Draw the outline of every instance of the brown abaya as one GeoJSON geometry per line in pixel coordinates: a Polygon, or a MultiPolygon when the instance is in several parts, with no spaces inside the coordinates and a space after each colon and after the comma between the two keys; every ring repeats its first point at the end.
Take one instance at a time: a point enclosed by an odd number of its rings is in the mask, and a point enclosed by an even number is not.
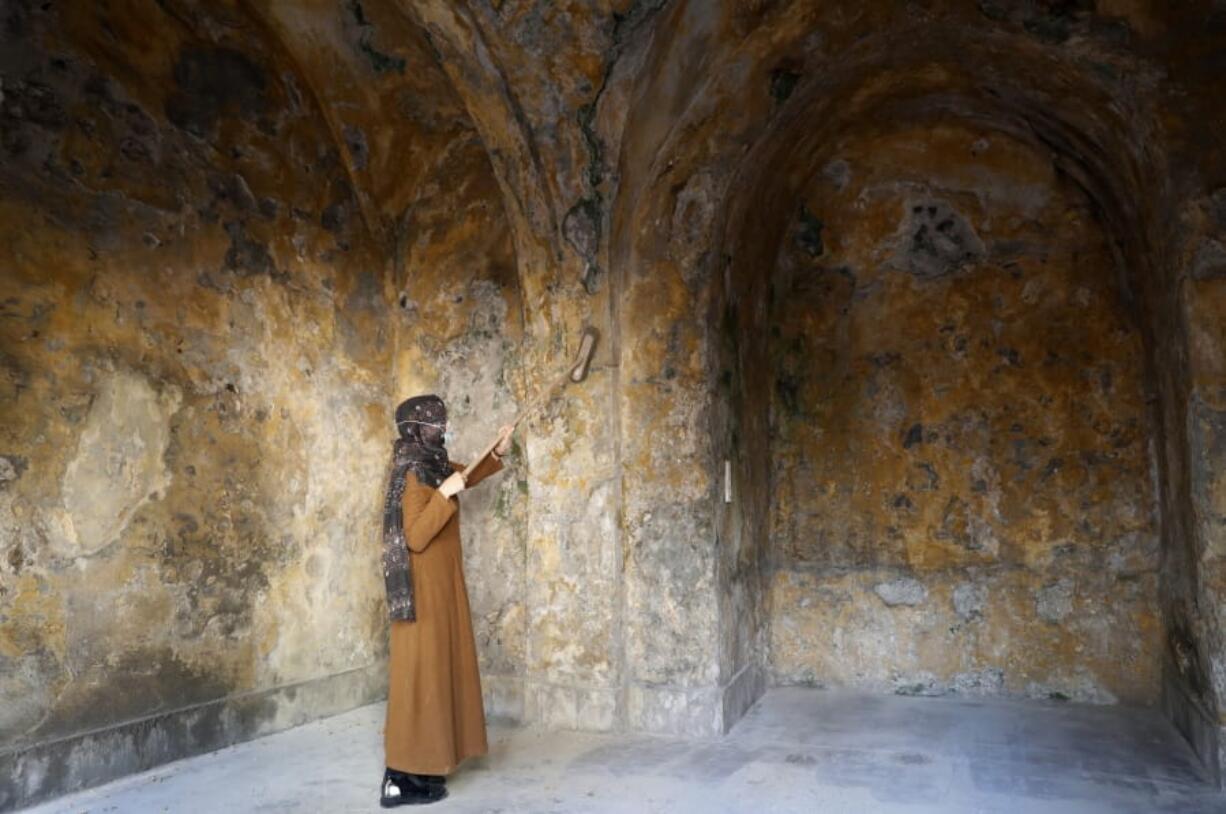
{"type": "MultiPolygon", "coordinates": [[[[385,727],[386,767],[416,774],[447,775],[465,758],[486,754],[487,742],[479,672],[463,568],[458,495],[447,499],[436,489],[421,482],[410,472],[407,477],[403,500],[405,538],[410,551],[416,622],[391,620],[388,699],[385,727]]],[[[468,489],[504,467],[492,454],[480,463],[466,481],[468,489]]],[[[454,470],[464,466],[451,461],[454,470]]]]}

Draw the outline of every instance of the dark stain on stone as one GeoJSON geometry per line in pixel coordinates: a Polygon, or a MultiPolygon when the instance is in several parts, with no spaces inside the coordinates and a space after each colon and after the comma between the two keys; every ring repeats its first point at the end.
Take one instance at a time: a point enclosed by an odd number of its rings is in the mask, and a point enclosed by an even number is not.
{"type": "Polygon", "coordinates": [[[325,229],[335,235],[341,232],[347,224],[349,217],[349,210],[346,201],[334,201],[323,210],[320,217],[320,225],[325,229]]]}
{"type": "Polygon", "coordinates": [[[1180,603],[1172,610],[1167,636],[1168,656],[1186,685],[1195,695],[1203,700],[1209,691],[1210,685],[1205,667],[1188,620],[1188,612],[1184,603],[1180,603]]]}
{"type": "Polygon", "coordinates": [[[5,34],[14,39],[24,38],[27,32],[30,18],[33,13],[29,3],[22,2],[7,3],[3,8],[4,14],[3,22],[5,34]]]}
{"type": "Polygon", "coordinates": [[[824,228],[824,223],[810,212],[802,202],[798,216],[798,223],[796,231],[796,240],[799,247],[807,254],[812,257],[820,257],[824,252],[824,247],[822,239],[822,232],[824,228]]]}
{"type": "Polygon", "coordinates": [[[591,199],[585,199],[574,205],[565,216],[563,224],[565,236],[575,251],[583,257],[592,257],[596,251],[599,238],[598,203],[591,199]]]}
{"type": "Polygon", "coordinates": [[[135,774],[157,765],[221,748],[253,738],[267,731],[267,723],[276,719],[278,711],[276,691],[232,697],[222,704],[211,696],[202,704],[160,709],[154,714],[102,729],[41,743],[26,751],[9,751],[0,756],[0,775],[12,779],[12,783],[0,785],[0,810],[8,810],[14,804],[33,804],[53,796],[104,783],[122,776],[135,774]]]}
{"type": "Polygon", "coordinates": [[[288,276],[278,272],[266,245],[252,238],[247,232],[244,223],[240,221],[231,221],[226,223],[224,229],[232,242],[224,260],[223,269],[237,273],[243,276],[267,275],[275,279],[282,279],[288,276]]]}
{"type": "Polygon", "coordinates": [[[1063,468],[1063,459],[1058,457],[1052,457],[1047,463],[1044,468],[1041,476],[1043,480],[1046,480],[1058,472],[1063,468]]]}
{"type": "Polygon", "coordinates": [[[563,221],[563,231],[567,241],[578,255],[585,260],[585,268],[582,283],[589,294],[595,294],[599,287],[600,271],[597,261],[597,254],[601,236],[600,203],[596,197],[589,197],[574,205],[566,215],[563,221]]]}
{"type": "Polygon", "coordinates": [[[1014,440],[1010,443],[1011,453],[1010,460],[1018,469],[1019,480],[1023,474],[1033,469],[1035,465],[1035,447],[1037,442],[1032,439],[1023,438],[1014,440]]]}
{"type": "Polygon", "coordinates": [[[364,8],[360,0],[349,0],[347,7],[357,30],[357,49],[366,59],[372,70],[377,74],[392,72],[403,74],[407,63],[404,58],[392,55],[378,49],[374,46],[375,31],[373,23],[367,18],[364,8]]]}
{"type": "Polygon", "coordinates": [[[178,525],[178,530],[180,535],[193,535],[199,531],[199,525],[195,517],[189,514],[183,513],[176,513],[174,518],[178,525]]]}
{"type": "Polygon", "coordinates": [[[239,173],[211,173],[207,179],[208,187],[214,198],[215,202],[228,205],[238,212],[251,212],[257,208],[256,200],[245,179],[239,173]]]}
{"type": "Polygon", "coordinates": [[[1219,231],[1226,230],[1226,187],[1217,189],[1208,196],[1208,204],[1210,213],[1214,227],[1219,231]]]}
{"type": "Polygon", "coordinates": [[[21,478],[28,468],[28,459],[22,456],[14,455],[0,455],[0,490],[3,490],[8,484],[21,478]]]}
{"type": "Polygon", "coordinates": [[[10,117],[54,131],[62,130],[68,121],[68,116],[58,96],[50,86],[31,81],[19,82],[5,85],[2,109],[6,117],[10,117]]]}
{"type": "Polygon", "coordinates": [[[776,378],[776,391],[785,409],[792,415],[800,415],[803,410],[800,397],[801,383],[794,377],[786,373],[780,373],[776,378]]]}
{"type": "Polygon", "coordinates": [[[1198,396],[1194,396],[1191,403],[1192,421],[1191,433],[1192,439],[1191,448],[1197,451],[1191,456],[1191,469],[1193,488],[1193,498],[1197,511],[1208,525],[1216,527],[1214,533],[1220,534],[1226,532],[1226,515],[1219,513],[1213,497],[1225,475],[1223,464],[1226,460],[1226,410],[1219,410],[1206,403],[1198,396]]]}
{"type": "Polygon", "coordinates": [[[616,12],[612,14],[613,26],[611,38],[615,48],[619,48],[639,27],[666,5],[667,0],[636,0],[623,12],[616,12]]]}
{"type": "Polygon", "coordinates": [[[933,279],[953,273],[984,254],[984,246],[968,222],[945,202],[935,200],[911,204],[905,228],[906,240],[901,251],[901,259],[906,269],[920,279],[933,279]]]}
{"type": "Polygon", "coordinates": [[[923,443],[923,424],[917,423],[911,426],[907,432],[904,439],[903,444],[904,449],[909,449],[919,444],[923,443]]]}
{"type": "MultiPolygon", "coordinates": [[[[1029,0],[1019,3],[1009,3],[998,0],[980,0],[977,4],[981,13],[993,21],[1017,25],[1037,39],[1048,43],[1059,44],[1068,40],[1076,27],[1086,22],[1094,7],[1092,0],[1029,0]]],[[[1120,32],[1116,31],[1111,35],[1112,39],[1118,38],[1120,32]]],[[[1118,23],[1108,28],[1118,28],[1118,23]]]]}
{"type": "Polygon", "coordinates": [[[729,301],[723,308],[720,324],[720,336],[725,347],[732,351],[738,348],[740,343],[739,322],[737,307],[736,303],[729,301]]]}
{"type": "Polygon", "coordinates": [[[1100,388],[1105,393],[1110,393],[1113,388],[1113,374],[1111,368],[1105,366],[1100,373],[1100,388]]]}
{"type": "Polygon", "coordinates": [[[61,702],[38,731],[38,738],[42,741],[112,725],[117,721],[129,720],[224,697],[233,690],[226,682],[199,668],[188,665],[170,648],[134,650],[116,656],[115,663],[106,666],[104,683],[91,683],[89,674],[78,676],[73,693],[61,697],[61,702]]]}
{"type": "Polygon", "coordinates": [[[967,549],[978,548],[973,543],[969,530],[968,515],[968,505],[959,497],[955,495],[948,500],[943,511],[941,525],[933,533],[934,538],[953,542],[967,549]]]}
{"type": "Polygon", "coordinates": [[[265,197],[260,199],[258,206],[261,215],[268,220],[274,220],[277,216],[279,212],[279,203],[274,199],[270,197],[265,197]]]}
{"type": "Polygon", "coordinates": [[[1210,240],[1205,242],[1197,249],[1192,262],[1191,275],[1194,280],[1214,280],[1226,277],[1226,247],[1220,241],[1210,240]]]}
{"type": "Polygon", "coordinates": [[[1065,42],[1071,35],[1073,27],[1093,9],[1093,3],[1088,0],[1048,0],[1035,3],[1036,8],[1023,22],[1023,29],[1043,41],[1057,44],[1065,42]]]}
{"type": "Polygon", "coordinates": [[[227,48],[205,47],[188,47],[182,51],[172,74],[178,90],[167,101],[165,111],[168,119],[177,127],[201,138],[212,136],[219,117],[238,114],[246,118],[259,117],[268,107],[267,82],[263,71],[242,52],[227,48]]]}
{"type": "Polygon", "coordinates": [[[583,275],[580,280],[581,283],[588,294],[594,294],[599,291],[601,275],[599,264],[590,262],[585,265],[583,275]]]}
{"type": "Polygon", "coordinates": [[[914,491],[936,491],[940,485],[940,478],[933,465],[927,462],[922,462],[914,465],[914,469],[919,470],[908,476],[908,488],[914,491]]]}
{"type": "Polygon", "coordinates": [[[579,126],[588,150],[589,158],[585,176],[593,196],[596,196],[596,206],[600,206],[599,193],[599,187],[603,179],[604,173],[603,157],[604,151],[603,144],[596,131],[595,122],[599,95],[604,89],[603,84],[594,100],[578,109],[577,115],[579,126]]]}
{"type": "Polygon", "coordinates": [[[981,13],[986,17],[994,21],[1001,22],[1008,18],[1006,11],[999,3],[994,0],[979,0],[977,5],[981,13]]]}
{"type": "Polygon", "coordinates": [[[121,139],[119,148],[122,155],[131,162],[146,164],[153,163],[154,159],[153,149],[146,142],[131,136],[126,136],[121,139]]]}
{"type": "Polygon", "coordinates": [[[15,401],[29,385],[29,375],[18,363],[14,358],[0,352],[0,393],[5,399],[15,401]]]}
{"type": "MultiPolygon", "coordinates": [[[[57,94],[50,86],[31,81],[15,81],[6,76],[0,102],[0,144],[7,155],[16,158],[30,153],[31,160],[37,160],[39,156],[44,156],[48,162],[54,161],[49,150],[49,135],[63,130],[68,122],[68,116],[57,94]]],[[[48,169],[53,165],[49,162],[44,169],[48,169]]]]}
{"type": "Polygon", "coordinates": [[[365,133],[358,127],[346,124],[342,129],[343,140],[351,156],[355,168],[361,170],[366,168],[369,156],[369,150],[365,133]]]}
{"type": "Polygon", "coordinates": [[[23,566],[25,562],[24,552],[20,543],[13,543],[7,554],[6,559],[14,575],[20,575],[23,566]]]}
{"type": "Polygon", "coordinates": [[[792,69],[781,67],[772,71],[770,77],[770,94],[777,103],[783,103],[791,96],[801,77],[800,73],[792,69]]]}
{"type": "Polygon", "coordinates": [[[997,349],[998,356],[1005,360],[1008,365],[1012,367],[1020,367],[1020,354],[1016,349],[1006,347],[997,349]]]}

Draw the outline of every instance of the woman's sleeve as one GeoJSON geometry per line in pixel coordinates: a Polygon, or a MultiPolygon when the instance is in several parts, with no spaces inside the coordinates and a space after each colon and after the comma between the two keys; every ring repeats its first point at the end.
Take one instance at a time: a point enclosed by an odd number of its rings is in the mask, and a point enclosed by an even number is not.
{"type": "MultiPolygon", "coordinates": [[[[466,489],[471,488],[487,477],[503,469],[505,465],[491,454],[485,457],[477,466],[466,480],[465,485],[466,489]]],[[[462,470],[465,466],[452,462],[453,467],[462,470]]]]}
{"type": "Polygon", "coordinates": [[[456,511],[457,506],[437,489],[424,485],[410,474],[407,481],[402,503],[405,526],[405,536],[408,547],[414,552],[421,553],[437,535],[456,511]]]}

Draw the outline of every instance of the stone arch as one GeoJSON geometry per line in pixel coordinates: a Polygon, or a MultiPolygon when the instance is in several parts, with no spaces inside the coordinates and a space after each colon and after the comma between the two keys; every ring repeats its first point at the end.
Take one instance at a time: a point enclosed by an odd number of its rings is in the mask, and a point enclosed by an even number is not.
{"type": "MultiPolygon", "coordinates": [[[[907,66],[907,48],[894,43],[888,66],[866,64],[819,80],[790,101],[769,134],[755,145],[729,189],[752,191],[729,205],[723,223],[729,299],[739,298],[738,318],[762,327],[765,290],[759,270],[770,265],[765,256],[781,241],[787,223],[774,204],[796,194],[795,184],[818,173],[824,145],[864,120],[937,122],[944,119],[971,121],[1050,154],[1057,170],[1088,197],[1107,235],[1119,271],[1118,290],[1143,338],[1146,388],[1152,395],[1162,548],[1160,613],[1168,629],[1188,627],[1187,616],[1204,619],[1204,611],[1188,610],[1197,605],[1197,566],[1187,552],[1190,542],[1184,519],[1191,507],[1185,484],[1189,462],[1182,402],[1187,374],[1184,315],[1172,294],[1183,263],[1182,238],[1170,214],[1180,208],[1181,191],[1172,185],[1167,162],[1170,148],[1145,101],[1129,107],[1105,92],[1094,80],[1069,73],[1046,85],[1041,62],[1013,72],[1040,81],[1003,83],[1004,69],[993,69],[993,57],[1004,50],[955,40],[951,47],[961,50],[959,59],[941,64],[917,47],[915,64],[907,66]],[[990,79],[966,82],[962,89],[949,90],[947,76],[932,85],[908,88],[906,73],[967,73],[967,64],[990,79]],[[851,113],[839,108],[863,104],[874,86],[891,92],[851,113]],[[873,76],[861,85],[857,76],[873,76]]],[[[1186,687],[1208,687],[1206,675],[1174,670],[1165,637],[1157,645],[1163,703],[1179,710],[1186,687]]],[[[748,391],[762,392],[763,360],[757,347],[739,360],[748,391]]],[[[1198,715],[1177,711],[1174,715],[1194,743],[1203,742],[1213,723],[1186,723],[1198,715]]],[[[1211,620],[1200,626],[1201,648],[1218,638],[1211,620]]],[[[1212,706],[1212,692],[1200,697],[1212,706]]],[[[1211,758],[1213,748],[1197,747],[1211,758]]]]}
{"type": "MultiPolygon", "coordinates": [[[[5,481],[0,500],[0,536],[5,539],[4,636],[27,642],[3,680],[5,749],[30,749],[29,795],[64,779],[39,769],[52,759],[97,780],[136,764],[90,765],[82,744],[97,732],[131,739],[133,760],[173,760],[200,746],[173,735],[208,720],[206,746],[216,747],[379,696],[386,615],[377,565],[378,526],[395,399],[420,386],[455,395],[456,415],[481,417],[457,452],[468,455],[516,406],[510,386],[524,326],[514,239],[486,145],[417,26],[391,3],[134,3],[119,4],[17,4],[6,10],[4,100],[4,251],[0,287],[20,311],[2,353],[5,481]],[[419,360],[425,351],[471,374],[461,385],[419,360]],[[308,711],[294,686],[326,686],[327,703],[308,711]],[[234,695],[256,698],[250,715],[231,716],[234,695]],[[418,281],[400,303],[406,272],[418,281]]],[[[482,499],[489,528],[474,523],[474,579],[491,582],[477,625],[492,682],[519,681],[523,650],[524,515],[508,507],[522,485],[513,477],[482,499]]]]}
{"type": "MultiPolygon", "coordinates": [[[[1189,560],[1186,422],[1186,344],[1176,282],[1186,254],[1176,217],[1189,190],[1169,164],[1175,145],[1159,121],[1158,82],[1121,83],[1116,69],[1094,68],[1016,30],[985,31],[935,14],[917,29],[894,27],[870,10],[835,34],[821,12],[758,15],[735,44],[709,47],[742,21],[680,2],[661,17],[638,84],[628,94],[638,103],[622,134],[619,181],[609,248],[622,314],[618,319],[623,426],[645,426],[671,411],[680,428],[702,423],[712,434],[671,431],[668,457],[652,478],[624,489],[628,597],[668,597],[670,580],[644,574],[668,573],[670,552],[662,543],[647,554],[634,545],[654,533],[637,508],[657,483],[684,497],[674,511],[696,519],[695,530],[677,536],[711,534],[718,545],[701,567],[716,596],[661,627],[655,614],[628,612],[627,636],[641,635],[659,651],[676,645],[670,630],[696,632],[719,652],[715,668],[668,673],[632,647],[626,655],[630,681],[709,687],[728,725],[762,684],[753,673],[765,646],[762,576],[767,471],[765,454],[745,455],[745,438],[767,436],[762,414],[733,395],[768,391],[759,347],[745,349],[765,322],[765,289],[751,272],[771,265],[741,238],[750,233],[768,257],[787,221],[770,223],[790,184],[813,174],[798,164],[841,127],[872,115],[934,119],[943,114],[986,124],[1055,158],[1060,172],[1088,196],[1111,237],[1122,292],[1144,337],[1146,376],[1157,397],[1153,406],[1162,511],[1164,622],[1181,612],[1175,606],[1197,603],[1195,566],[1173,564],[1189,560]],[[721,462],[731,459],[741,499],[719,509],[721,462]],[[691,308],[701,324],[682,324],[691,308]]],[[[655,460],[638,440],[623,434],[623,458],[655,460]]],[[[1212,621],[1198,628],[1201,642],[1217,641],[1212,621]]],[[[1215,729],[1211,712],[1197,726],[1215,729]]]]}

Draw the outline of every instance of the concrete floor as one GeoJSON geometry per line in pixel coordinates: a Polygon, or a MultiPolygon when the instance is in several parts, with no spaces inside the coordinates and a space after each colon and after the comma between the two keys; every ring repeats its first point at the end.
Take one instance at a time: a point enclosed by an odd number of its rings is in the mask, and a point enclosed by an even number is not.
{"type": "MultiPolygon", "coordinates": [[[[669,812],[806,812],[1146,812],[1226,812],[1226,799],[1208,786],[1192,753],[1167,723],[1153,711],[1054,703],[880,696],[791,688],[773,690],[723,739],[683,740],[637,735],[602,735],[491,727],[491,754],[466,764],[450,781],[451,797],[425,810],[436,812],[669,812]]],[[[27,810],[41,814],[134,812],[375,812],[382,769],[383,705],[379,704],[168,766],[27,810]]]]}

